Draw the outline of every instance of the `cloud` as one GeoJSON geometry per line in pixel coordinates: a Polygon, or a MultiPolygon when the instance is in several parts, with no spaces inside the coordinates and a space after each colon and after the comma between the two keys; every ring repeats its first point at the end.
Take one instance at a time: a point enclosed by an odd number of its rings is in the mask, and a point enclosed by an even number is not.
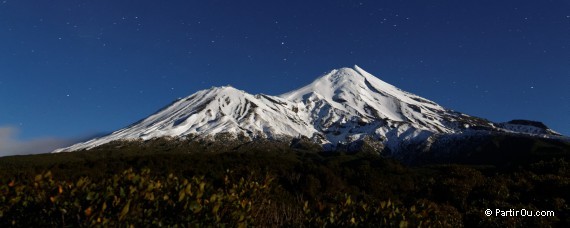
{"type": "Polygon", "coordinates": [[[0,156],[19,155],[32,154],[47,153],[59,148],[68,146],[77,142],[77,140],[66,139],[47,137],[39,138],[28,140],[19,140],[17,136],[19,132],[19,129],[12,127],[0,127],[0,156]]]}

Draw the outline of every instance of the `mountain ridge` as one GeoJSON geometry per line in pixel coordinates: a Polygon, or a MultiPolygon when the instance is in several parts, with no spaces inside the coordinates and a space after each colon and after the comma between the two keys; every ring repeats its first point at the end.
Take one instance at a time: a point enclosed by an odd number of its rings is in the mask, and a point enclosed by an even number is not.
{"type": "Polygon", "coordinates": [[[355,65],[351,68],[334,69],[318,78],[311,83],[298,89],[276,96],[261,94],[251,94],[230,86],[214,87],[200,91],[176,101],[148,117],[125,128],[116,131],[106,136],[94,139],[54,151],[59,152],[89,149],[117,140],[146,140],[162,137],[195,137],[206,138],[222,133],[253,139],[258,138],[276,139],[306,137],[319,144],[326,150],[333,150],[340,145],[366,140],[380,142],[375,148],[380,152],[386,148],[396,152],[411,145],[430,144],[430,139],[443,134],[468,134],[473,131],[509,132],[520,134],[534,134],[546,137],[558,134],[550,129],[538,129],[536,122],[495,123],[478,117],[474,117],[445,108],[432,101],[400,89],[383,81],[355,65]]]}

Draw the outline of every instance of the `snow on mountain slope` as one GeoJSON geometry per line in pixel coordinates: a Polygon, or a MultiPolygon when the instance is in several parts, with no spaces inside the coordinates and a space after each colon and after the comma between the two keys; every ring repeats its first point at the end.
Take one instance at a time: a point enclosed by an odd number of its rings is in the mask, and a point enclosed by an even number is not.
{"type": "Polygon", "coordinates": [[[493,124],[488,121],[451,111],[429,100],[401,90],[375,77],[357,66],[353,68],[343,68],[335,70],[319,78],[310,84],[297,90],[279,96],[285,99],[297,103],[305,116],[301,116],[314,126],[316,130],[325,134],[325,138],[333,145],[339,142],[343,143],[361,139],[367,136],[373,136],[377,139],[385,141],[384,145],[394,149],[402,146],[403,143],[414,143],[424,141],[433,134],[458,132],[466,130],[466,126],[478,126],[484,128],[493,128],[493,124]]]}
{"type": "Polygon", "coordinates": [[[506,131],[492,122],[446,109],[433,102],[413,94],[401,90],[377,78],[357,66],[351,68],[343,68],[334,70],[320,77],[310,84],[301,88],[279,96],[253,95],[231,87],[217,87],[206,90],[199,91],[192,95],[177,101],[145,119],[109,135],[60,149],[54,152],[88,149],[117,140],[148,139],[160,137],[181,137],[188,136],[209,137],[221,133],[229,133],[235,136],[242,135],[252,139],[258,138],[307,137],[329,149],[361,140],[370,140],[381,142],[382,148],[387,147],[394,151],[407,146],[425,142],[429,144],[429,139],[440,134],[460,133],[466,131],[480,130],[495,131],[506,131]]]}
{"type": "Polygon", "coordinates": [[[432,102],[399,89],[378,79],[355,65],[354,69],[344,68],[333,71],[321,77],[310,84],[297,90],[281,95],[282,98],[301,104],[301,108],[308,114],[307,118],[321,126],[326,127],[337,121],[345,121],[350,118],[355,118],[359,121],[370,122],[377,120],[388,120],[392,122],[404,122],[412,124],[415,128],[438,132],[451,132],[443,123],[438,113],[446,112],[444,108],[432,102]]]}
{"type": "Polygon", "coordinates": [[[310,136],[315,132],[305,121],[297,116],[293,104],[281,98],[261,94],[257,95],[252,95],[231,87],[217,87],[207,90],[203,90],[183,99],[177,101],[145,119],[126,128],[117,131],[107,136],[74,145],[70,147],[57,150],[55,152],[88,149],[116,140],[140,139],[145,140],[158,137],[174,137],[192,134],[203,135],[213,135],[223,132],[237,134],[242,134],[252,137],[262,137],[277,138],[281,136],[310,136]]]}
{"type": "Polygon", "coordinates": [[[525,120],[511,120],[511,121],[503,123],[497,124],[499,126],[503,129],[513,132],[521,132],[531,134],[539,135],[543,134],[550,135],[555,135],[560,136],[562,135],[549,128],[541,122],[525,120]]]}

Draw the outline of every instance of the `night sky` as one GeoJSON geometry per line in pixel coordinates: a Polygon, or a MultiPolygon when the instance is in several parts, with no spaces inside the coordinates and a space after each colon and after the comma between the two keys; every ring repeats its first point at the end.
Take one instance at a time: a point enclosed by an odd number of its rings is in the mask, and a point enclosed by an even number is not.
{"type": "Polygon", "coordinates": [[[336,68],[357,65],[383,80],[405,90],[434,101],[445,107],[498,122],[519,119],[539,120],[560,133],[570,136],[570,1],[533,1],[529,0],[495,1],[371,1],[162,1],[0,0],[0,153],[25,153],[29,150],[45,150],[98,134],[111,132],[147,116],[176,99],[213,86],[231,85],[251,93],[280,94],[307,84],[325,72],[336,68]]]}

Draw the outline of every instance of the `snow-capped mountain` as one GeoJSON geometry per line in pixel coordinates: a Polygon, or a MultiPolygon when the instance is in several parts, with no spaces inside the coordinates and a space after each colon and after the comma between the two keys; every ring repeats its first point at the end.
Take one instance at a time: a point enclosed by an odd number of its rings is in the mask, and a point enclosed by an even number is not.
{"type": "Polygon", "coordinates": [[[335,69],[306,86],[279,96],[273,96],[261,94],[254,95],[231,87],[216,87],[198,92],[175,102],[143,120],[105,136],[57,150],[55,152],[82,150],[93,148],[117,140],[146,140],[159,137],[194,137],[207,138],[222,133],[249,138],[253,140],[257,138],[284,139],[305,136],[329,149],[363,140],[378,142],[379,150],[387,147],[393,151],[406,146],[419,143],[429,143],[430,139],[439,135],[452,134],[474,131],[494,131],[517,132],[531,134],[550,134],[555,133],[548,129],[536,130],[540,128],[521,122],[496,124],[481,118],[473,117],[447,109],[433,102],[413,94],[401,90],[375,77],[357,66],[350,68],[335,69]]]}

